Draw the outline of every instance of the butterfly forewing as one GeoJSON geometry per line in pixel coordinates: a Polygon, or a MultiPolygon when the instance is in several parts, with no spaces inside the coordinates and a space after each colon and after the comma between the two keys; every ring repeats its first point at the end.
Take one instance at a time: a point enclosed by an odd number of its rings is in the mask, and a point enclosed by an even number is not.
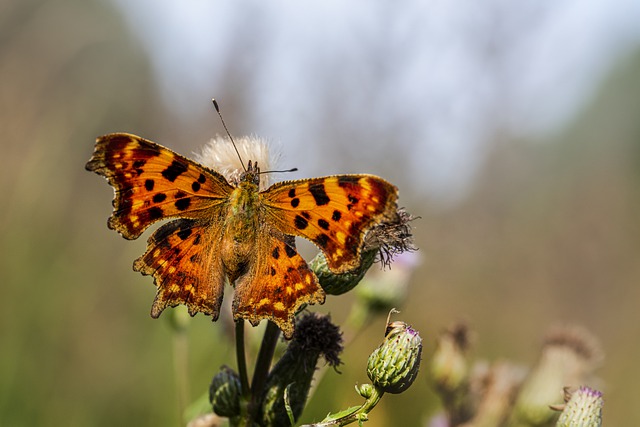
{"type": "Polygon", "coordinates": [[[159,220],[172,217],[197,218],[202,216],[202,212],[225,201],[233,189],[220,174],[204,167],[160,145],[134,135],[120,133],[106,135],[97,139],[94,153],[85,168],[106,177],[115,190],[114,209],[108,223],[109,227],[116,230],[128,239],[135,239],[150,225],[159,220]]]}
{"type": "Polygon", "coordinates": [[[326,255],[329,267],[336,273],[342,273],[358,267],[364,235],[374,225],[397,216],[397,188],[383,179],[370,175],[339,175],[327,177],[277,183],[261,193],[269,220],[282,232],[307,238],[316,244],[326,255]]]}

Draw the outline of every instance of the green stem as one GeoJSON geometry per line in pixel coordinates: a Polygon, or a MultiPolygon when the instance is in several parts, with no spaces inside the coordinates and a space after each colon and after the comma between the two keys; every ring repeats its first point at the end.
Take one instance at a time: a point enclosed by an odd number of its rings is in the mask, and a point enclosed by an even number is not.
{"type": "Polygon", "coordinates": [[[185,413],[186,408],[189,402],[189,386],[188,363],[188,336],[184,330],[178,330],[174,328],[173,335],[174,369],[178,395],[179,412],[181,420],[185,413]]]}
{"type": "Polygon", "coordinates": [[[382,397],[385,392],[374,386],[371,396],[359,407],[348,413],[337,418],[329,417],[319,423],[306,425],[301,427],[329,427],[344,426],[357,421],[360,422],[368,420],[368,413],[375,407],[382,397]]]}
{"type": "Polygon", "coordinates": [[[280,330],[275,323],[268,321],[256,362],[254,373],[251,386],[252,393],[249,412],[254,419],[259,408],[271,365],[272,360],[280,333],[280,330]]]}
{"type": "Polygon", "coordinates": [[[353,413],[346,416],[338,420],[336,425],[340,426],[344,426],[356,421],[362,421],[367,420],[368,413],[375,407],[382,397],[382,395],[385,393],[377,387],[374,386],[372,395],[366,400],[360,408],[353,413]]]}
{"type": "Polygon", "coordinates": [[[249,386],[245,350],[244,329],[244,319],[240,319],[235,322],[236,359],[237,357],[238,372],[240,379],[243,399],[249,400],[250,395],[250,388],[249,386]]]}

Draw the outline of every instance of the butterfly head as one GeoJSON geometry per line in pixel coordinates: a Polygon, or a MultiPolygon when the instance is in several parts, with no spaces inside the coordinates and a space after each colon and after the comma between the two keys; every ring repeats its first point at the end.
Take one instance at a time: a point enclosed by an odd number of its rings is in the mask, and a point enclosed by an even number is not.
{"type": "Polygon", "coordinates": [[[260,183],[260,169],[258,165],[257,160],[254,164],[251,160],[249,160],[247,168],[240,176],[240,182],[250,182],[258,186],[260,183]]]}

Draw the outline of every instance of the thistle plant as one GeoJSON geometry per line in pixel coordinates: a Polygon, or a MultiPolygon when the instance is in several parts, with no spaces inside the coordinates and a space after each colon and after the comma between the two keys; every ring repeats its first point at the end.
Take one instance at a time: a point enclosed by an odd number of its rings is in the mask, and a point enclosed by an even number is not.
{"type": "MultiPolygon", "coordinates": [[[[381,178],[366,174],[340,175],[281,182],[268,186],[268,179],[275,171],[269,167],[266,144],[257,138],[240,138],[236,142],[228,135],[207,146],[196,162],[141,137],[121,132],[99,137],[86,169],[105,177],[115,190],[114,208],[107,225],[128,239],[137,239],[155,222],[168,220],[148,238],[146,252],[133,263],[134,270],[153,277],[157,290],[150,315],[157,319],[167,307],[186,306],[188,314],[204,313],[216,321],[221,313],[226,283],[233,287],[232,312],[233,330],[236,358],[235,369],[224,365],[212,378],[210,389],[185,411],[192,427],[220,425],[223,419],[231,426],[243,427],[295,425],[301,417],[312,388],[326,370],[316,371],[321,358],[334,369],[340,365],[340,352],[351,340],[326,315],[306,313],[307,305],[321,305],[327,297],[337,297],[357,288],[358,301],[347,321],[357,334],[372,316],[390,312],[405,299],[413,259],[407,255],[414,250],[410,222],[415,218],[397,206],[398,188],[381,178]],[[245,343],[246,321],[255,326],[264,321],[266,326],[253,367],[248,364],[245,343]],[[295,236],[314,242],[321,252],[308,264],[296,250],[295,236]],[[399,259],[393,274],[372,275],[363,285],[358,285],[375,262],[387,267],[399,259]],[[276,357],[281,335],[285,338],[285,350],[276,357]],[[202,415],[203,402],[211,409],[202,415]]],[[[434,383],[442,397],[446,426],[504,426],[599,425],[602,400],[600,392],[584,387],[568,398],[560,417],[550,409],[561,397],[558,392],[565,386],[580,386],[593,382],[592,374],[600,359],[598,346],[586,332],[565,328],[549,333],[537,364],[530,371],[507,362],[472,365],[467,358],[468,330],[460,324],[443,333],[430,365],[434,383]]],[[[423,342],[418,332],[406,322],[387,320],[383,342],[371,353],[365,370],[371,382],[355,388],[364,400],[361,405],[335,412],[313,426],[343,426],[356,422],[362,424],[386,393],[401,394],[413,384],[419,372],[423,342]]],[[[178,308],[168,317],[174,333],[175,369],[181,408],[189,401],[186,370],[188,317],[178,308]]]]}
{"type": "MultiPolygon", "coordinates": [[[[215,415],[203,414],[192,420],[193,425],[219,423],[222,417],[232,426],[278,426],[295,425],[304,410],[313,380],[319,381],[326,370],[317,370],[320,359],[324,359],[326,366],[336,369],[341,363],[340,356],[344,342],[340,328],[332,323],[328,316],[309,312],[302,306],[296,315],[295,328],[290,340],[285,341],[286,348],[275,362],[276,348],[280,341],[281,327],[268,321],[253,370],[253,377],[249,379],[245,351],[245,325],[242,319],[235,320],[235,332],[237,371],[225,366],[213,378],[209,393],[209,402],[215,415]]],[[[357,388],[359,394],[367,400],[359,407],[339,412],[317,425],[346,425],[356,421],[363,422],[385,392],[399,393],[407,389],[418,373],[421,350],[421,339],[416,331],[402,322],[394,322],[389,328],[382,345],[371,355],[377,363],[370,362],[370,377],[374,384],[357,388]],[[384,365],[388,370],[373,368],[384,365]]],[[[320,253],[308,264],[327,295],[342,295],[356,288],[372,265],[379,263],[385,268],[389,267],[394,259],[414,250],[410,224],[414,218],[401,208],[393,215],[370,228],[364,237],[359,264],[343,272],[336,272],[324,253],[320,253]]],[[[410,265],[395,270],[400,274],[393,291],[377,299],[373,297],[360,298],[355,310],[360,314],[348,321],[356,332],[364,326],[364,322],[354,322],[355,317],[361,319],[380,314],[402,300],[403,288],[409,278],[410,265]]],[[[238,167],[228,167],[227,159],[234,158],[228,144],[225,151],[213,145],[206,148],[198,160],[217,170],[225,170],[231,180],[239,180],[238,167]]],[[[259,143],[251,139],[235,141],[241,155],[250,156],[248,145],[259,143]]],[[[268,152],[261,141],[257,151],[263,154],[268,152]]],[[[259,158],[260,163],[269,165],[267,159],[259,158]]],[[[267,182],[261,182],[261,187],[267,186],[267,182]]]]}
{"type": "Polygon", "coordinates": [[[482,361],[472,363],[468,356],[470,332],[465,324],[456,324],[442,333],[438,341],[436,351],[431,360],[431,373],[432,381],[443,403],[444,413],[439,418],[443,426],[512,427],[594,426],[601,422],[602,393],[583,386],[572,396],[565,391],[584,384],[598,382],[593,373],[603,359],[598,341],[587,331],[582,328],[571,326],[554,327],[545,338],[538,361],[533,367],[529,368],[506,361],[500,361],[492,364],[482,361]],[[566,405],[556,405],[562,398],[564,388],[566,405]]]}

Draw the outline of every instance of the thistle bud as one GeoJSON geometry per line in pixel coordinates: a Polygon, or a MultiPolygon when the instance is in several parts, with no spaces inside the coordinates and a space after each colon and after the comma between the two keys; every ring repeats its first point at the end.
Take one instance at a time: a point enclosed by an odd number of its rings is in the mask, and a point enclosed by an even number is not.
{"type": "Polygon", "coordinates": [[[285,353],[273,368],[268,377],[262,401],[262,419],[264,425],[290,425],[289,415],[287,411],[287,403],[291,411],[294,421],[300,416],[304,407],[318,360],[321,355],[330,365],[335,367],[340,364],[339,354],[342,350],[342,337],[339,328],[332,324],[328,316],[322,316],[315,314],[308,314],[298,321],[291,341],[285,353]],[[285,403],[285,392],[288,388],[287,401],[285,403]]]}
{"type": "Polygon", "coordinates": [[[363,253],[361,257],[361,263],[359,267],[354,270],[340,274],[333,273],[328,267],[326,258],[322,252],[318,253],[310,262],[309,265],[316,275],[323,289],[327,294],[334,295],[340,295],[349,291],[355,287],[361,280],[373,263],[377,254],[378,250],[370,250],[363,253]]]}
{"type": "Polygon", "coordinates": [[[466,353],[469,346],[469,331],[466,324],[458,323],[453,325],[441,334],[438,340],[436,349],[431,361],[431,369],[434,382],[438,390],[447,395],[454,393],[467,386],[469,379],[469,368],[466,353]]]}
{"type": "Polygon", "coordinates": [[[237,373],[227,366],[223,366],[220,371],[213,378],[209,391],[209,397],[213,410],[217,415],[231,418],[240,414],[240,406],[241,386],[239,378],[237,373]]]}
{"type": "Polygon", "coordinates": [[[600,427],[602,424],[602,410],[603,404],[602,393],[588,387],[580,387],[577,391],[568,394],[568,400],[560,417],[556,425],[558,427],[571,427],[575,426],[592,427],[600,427]]]}
{"type": "Polygon", "coordinates": [[[388,324],[384,341],[370,356],[368,360],[367,373],[373,384],[385,392],[397,394],[405,391],[413,382],[418,374],[422,348],[422,341],[417,331],[403,322],[396,321],[388,324]]]}
{"type": "Polygon", "coordinates": [[[546,338],[541,354],[540,359],[523,384],[515,405],[515,417],[521,423],[527,423],[531,425],[540,425],[552,421],[555,416],[553,412],[549,410],[549,406],[557,402],[562,398],[561,391],[565,386],[573,386],[590,381],[594,370],[602,358],[600,347],[593,335],[584,329],[576,327],[560,327],[551,331],[546,338]]]}
{"type": "Polygon", "coordinates": [[[356,387],[356,390],[360,396],[364,397],[365,399],[369,399],[373,394],[374,388],[372,384],[365,383],[356,387]]]}
{"type": "Polygon", "coordinates": [[[406,252],[410,252],[415,250],[411,228],[409,224],[415,218],[403,209],[399,209],[394,216],[375,226],[366,234],[361,252],[361,263],[353,270],[339,274],[332,272],[328,267],[326,258],[321,252],[308,264],[318,278],[323,289],[327,294],[338,295],[348,292],[358,284],[375,261],[379,261],[384,266],[389,266],[394,256],[406,252]]]}

